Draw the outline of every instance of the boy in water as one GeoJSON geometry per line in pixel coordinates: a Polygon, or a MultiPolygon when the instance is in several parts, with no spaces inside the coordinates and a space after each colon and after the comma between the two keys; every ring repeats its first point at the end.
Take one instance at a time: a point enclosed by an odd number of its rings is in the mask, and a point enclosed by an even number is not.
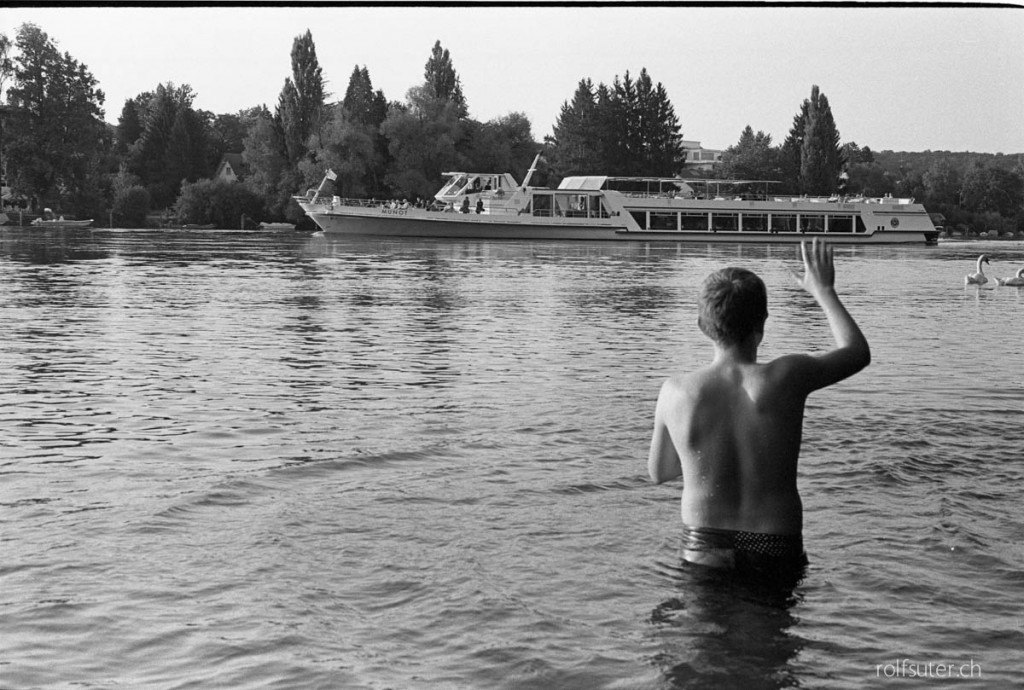
{"type": "Polygon", "coordinates": [[[689,562],[743,572],[801,575],[807,562],[802,543],[802,506],[795,481],[807,395],[851,376],[870,364],[870,351],[866,339],[835,293],[832,248],[815,239],[810,249],[801,242],[805,273],[797,282],[813,296],[826,315],[837,347],[821,355],[787,355],[765,363],[757,363],[757,349],[763,338],[767,309],[766,287],[759,276],[741,268],[725,268],[710,275],[702,285],[698,303],[698,327],[713,341],[714,361],[695,372],[673,376],[663,384],[658,398],[648,468],[653,482],[660,483],[682,476],[683,558],[689,562]]]}

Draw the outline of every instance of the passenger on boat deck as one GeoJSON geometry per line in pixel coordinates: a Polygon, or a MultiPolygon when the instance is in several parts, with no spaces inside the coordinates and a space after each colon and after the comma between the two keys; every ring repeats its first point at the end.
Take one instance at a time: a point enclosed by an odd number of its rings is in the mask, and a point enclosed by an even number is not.
{"type": "Polygon", "coordinates": [[[483,213],[484,207],[483,201],[479,198],[476,203],[475,213],[479,214],[483,213]]]}
{"type": "Polygon", "coordinates": [[[810,393],[834,384],[864,369],[870,362],[869,343],[836,294],[833,249],[815,238],[811,246],[801,243],[805,275],[793,277],[816,301],[826,315],[836,347],[820,355],[792,354],[759,364],[757,356],[768,314],[765,284],[756,274],[741,268],[723,268],[704,279],[698,298],[698,326],[712,341],[714,359],[700,370],[673,375],[662,385],[657,402],[648,465],[649,474],[656,484],[682,476],[683,560],[765,579],[782,573],[800,579],[806,564],[802,541],[802,505],[796,481],[805,404],[810,393]]]}
{"type": "Polygon", "coordinates": [[[467,214],[470,212],[469,201],[468,197],[464,197],[462,205],[460,211],[467,214]]]}

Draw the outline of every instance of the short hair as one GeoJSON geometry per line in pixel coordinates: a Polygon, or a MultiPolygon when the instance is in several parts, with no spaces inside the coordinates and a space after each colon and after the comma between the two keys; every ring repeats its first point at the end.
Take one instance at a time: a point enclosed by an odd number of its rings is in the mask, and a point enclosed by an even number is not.
{"type": "Polygon", "coordinates": [[[726,345],[738,344],[752,333],[762,331],[767,314],[767,299],[765,283],[756,274],[743,268],[727,267],[711,273],[702,283],[698,299],[698,325],[702,332],[714,341],[726,345]]]}

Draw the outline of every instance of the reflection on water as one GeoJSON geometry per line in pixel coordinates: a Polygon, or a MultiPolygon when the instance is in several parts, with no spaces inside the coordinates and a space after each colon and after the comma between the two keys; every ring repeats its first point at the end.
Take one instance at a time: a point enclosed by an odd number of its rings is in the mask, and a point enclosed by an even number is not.
{"type": "MultiPolygon", "coordinates": [[[[1020,684],[1024,592],[1019,448],[1024,446],[1024,341],[1020,329],[1024,290],[963,288],[963,277],[981,250],[993,256],[993,273],[1011,275],[1024,261],[1022,244],[837,248],[840,293],[872,343],[873,364],[859,376],[810,398],[800,476],[810,568],[804,582],[782,598],[703,580],[667,562],[678,551],[678,483],[653,487],[644,474],[654,400],[665,375],[706,362],[711,348],[695,326],[694,302],[701,279],[721,265],[745,265],[765,277],[770,316],[762,357],[831,347],[825,318],[791,278],[797,247],[671,244],[344,240],[290,233],[5,230],[0,230],[0,369],[0,501],[4,548],[0,577],[5,637],[3,683],[11,688],[121,683],[150,687],[811,687],[856,688],[875,684],[874,668],[895,658],[976,660],[989,687],[1020,684]]],[[[957,687],[987,687],[978,681],[958,679],[957,687]]]]}
{"type": "Polygon", "coordinates": [[[791,630],[798,622],[791,611],[802,601],[804,593],[791,587],[777,587],[754,581],[730,577],[710,569],[681,562],[680,566],[669,569],[676,594],[655,607],[650,619],[661,649],[652,659],[672,687],[744,687],[777,688],[800,686],[800,676],[794,663],[803,646],[800,636],[791,630]]]}

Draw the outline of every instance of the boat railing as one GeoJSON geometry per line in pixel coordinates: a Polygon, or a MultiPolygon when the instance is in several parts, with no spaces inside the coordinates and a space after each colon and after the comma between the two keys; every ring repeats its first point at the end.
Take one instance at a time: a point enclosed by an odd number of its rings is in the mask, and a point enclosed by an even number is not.
{"type": "Polygon", "coordinates": [[[805,196],[776,196],[772,199],[777,202],[794,202],[829,203],[880,204],[887,204],[906,205],[913,204],[915,200],[913,197],[905,198],[888,196],[878,197],[870,197],[859,195],[805,196]]]}
{"type": "Polygon", "coordinates": [[[708,195],[699,193],[691,194],[664,192],[651,193],[641,192],[620,192],[624,197],[634,199],[678,199],[683,200],[744,201],[763,201],[768,198],[762,193],[744,193],[725,196],[726,195],[708,195]]]}
{"type": "MultiPolygon", "coordinates": [[[[461,207],[452,205],[442,206],[441,202],[433,201],[428,204],[412,204],[395,200],[383,200],[359,198],[346,198],[335,196],[319,195],[308,193],[305,197],[306,203],[324,207],[328,211],[338,208],[346,207],[351,208],[402,210],[415,209],[426,212],[447,213],[475,213],[475,208],[470,207],[468,211],[463,211],[461,207]]],[[[485,215],[517,215],[522,212],[517,207],[494,204],[485,207],[485,215]]]]}
{"type": "Polygon", "coordinates": [[[768,196],[757,193],[746,193],[731,195],[713,195],[697,194],[689,195],[666,193],[621,192],[622,196],[631,199],[673,199],[707,201],[772,201],[779,202],[844,203],[889,204],[905,205],[914,204],[914,198],[902,198],[889,196],[877,197],[854,196],[848,195],[816,196],[768,196]]]}

